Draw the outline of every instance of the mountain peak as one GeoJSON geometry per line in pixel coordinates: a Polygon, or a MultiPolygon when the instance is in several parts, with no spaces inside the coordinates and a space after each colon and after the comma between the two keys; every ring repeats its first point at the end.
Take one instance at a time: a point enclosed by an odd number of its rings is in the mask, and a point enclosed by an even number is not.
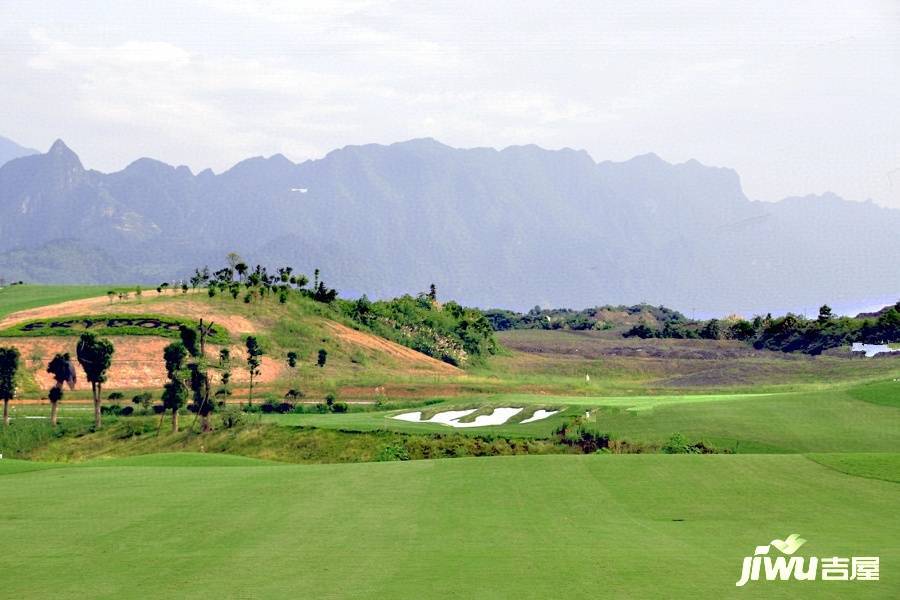
{"type": "Polygon", "coordinates": [[[48,154],[56,155],[60,155],[68,153],[74,154],[68,146],[64,142],[62,139],[56,139],[50,148],[48,154]]]}
{"type": "Polygon", "coordinates": [[[77,155],[60,139],[57,139],[53,144],[47,153],[47,156],[53,158],[55,161],[63,163],[74,168],[83,169],[81,162],[77,155]]]}

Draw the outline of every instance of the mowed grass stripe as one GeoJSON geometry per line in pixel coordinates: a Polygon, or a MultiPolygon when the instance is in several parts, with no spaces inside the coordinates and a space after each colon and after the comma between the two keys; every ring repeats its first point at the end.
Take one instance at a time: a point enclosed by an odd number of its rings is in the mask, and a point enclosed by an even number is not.
{"type": "Polygon", "coordinates": [[[68,468],[11,476],[0,487],[0,588],[7,597],[210,597],[423,598],[672,597],[735,598],[741,559],[757,545],[796,532],[809,540],[804,552],[821,556],[880,555],[883,580],[876,584],[786,583],[741,588],[741,598],[828,597],[897,597],[898,579],[887,576],[900,567],[900,522],[890,517],[900,497],[900,487],[888,482],[847,476],[798,456],[545,456],[265,468],[68,468]]]}
{"type": "Polygon", "coordinates": [[[20,286],[11,286],[0,290],[0,318],[4,317],[9,314],[23,310],[56,304],[73,300],[104,296],[108,290],[126,290],[133,291],[134,288],[124,288],[120,286],[42,285],[35,285],[28,284],[20,286]]]}

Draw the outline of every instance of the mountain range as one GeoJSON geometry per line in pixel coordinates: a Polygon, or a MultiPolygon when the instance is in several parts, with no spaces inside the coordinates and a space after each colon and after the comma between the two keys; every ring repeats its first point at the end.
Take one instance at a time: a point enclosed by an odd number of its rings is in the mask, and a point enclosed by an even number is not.
{"type": "Polygon", "coordinates": [[[645,301],[703,313],[743,313],[863,301],[897,294],[900,211],[825,195],[787,198],[778,202],[751,201],[744,195],[737,172],[692,161],[673,165],[650,153],[622,162],[595,162],[586,152],[567,149],[552,151],[533,146],[456,149],[427,138],[387,145],[348,146],[297,165],[281,155],[246,159],[219,175],[142,157],[114,174],[85,169],[77,155],[59,139],[44,155],[24,150],[0,167],[0,277],[36,282],[153,284],[189,275],[195,266],[223,264],[226,253],[236,251],[252,264],[291,265],[305,273],[319,267],[328,283],[345,294],[383,297],[423,290],[434,281],[441,295],[481,307],[584,306],[645,301]]]}

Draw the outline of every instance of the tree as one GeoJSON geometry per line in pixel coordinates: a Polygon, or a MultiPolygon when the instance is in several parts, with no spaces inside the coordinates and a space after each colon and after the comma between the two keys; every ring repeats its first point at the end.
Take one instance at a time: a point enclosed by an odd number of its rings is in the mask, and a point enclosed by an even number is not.
{"type": "Polygon", "coordinates": [[[290,368],[295,368],[297,364],[298,357],[297,352],[291,351],[287,353],[287,363],[290,368]]]}
{"type": "Polygon", "coordinates": [[[701,337],[705,339],[719,339],[721,336],[721,324],[719,320],[715,319],[711,319],[702,329],[700,333],[701,337]]]}
{"type": "Polygon", "coordinates": [[[213,412],[215,408],[214,404],[210,401],[209,388],[209,378],[205,366],[202,362],[196,362],[188,365],[190,376],[190,385],[193,396],[193,402],[202,420],[202,431],[207,432],[211,430],[209,415],[213,412]]]}
{"type": "Polygon", "coordinates": [[[328,356],[327,350],[323,349],[319,349],[318,354],[317,363],[318,367],[322,368],[325,366],[327,359],[327,354],[328,356]]]}
{"type": "Polygon", "coordinates": [[[249,395],[248,402],[252,407],[253,390],[255,379],[260,373],[261,359],[263,352],[255,336],[248,336],[246,340],[247,360],[247,365],[250,379],[249,384],[249,395]]]}
{"type": "Polygon", "coordinates": [[[832,320],[833,315],[833,311],[827,304],[820,307],[817,321],[818,320],[819,324],[824,324],[832,320]]]}
{"type": "Polygon", "coordinates": [[[434,303],[437,299],[437,295],[436,286],[433,282],[430,286],[428,294],[429,299],[434,303]]]}
{"type": "Polygon", "coordinates": [[[4,347],[0,349],[0,397],[3,401],[3,425],[8,427],[9,421],[8,403],[15,396],[16,390],[15,378],[19,367],[20,354],[16,348],[8,347],[4,347]]]}
{"type": "Polygon", "coordinates": [[[163,353],[166,371],[169,382],[165,384],[162,398],[164,410],[172,410],[172,433],[178,433],[178,411],[185,403],[187,396],[187,390],[184,384],[184,364],[189,352],[182,342],[173,342],[165,347],[163,353]]]}
{"type": "Polygon", "coordinates": [[[87,380],[91,382],[94,406],[95,426],[98,430],[101,426],[101,397],[102,385],[107,381],[107,372],[110,367],[114,350],[113,344],[108,340],[96,337],[93,333],[86,332],[81,335],[76,349],[77,359],[85,373],[87,380]]]}
{"type": "Polygon", "coordinates": [[[216,393],[217,396],[221,395],[227,397],[231,393],[229,388],[231,373],[230,349],[224,348],[220,350],[219,357],[219,364],[220,376],[222,387],[216,393]]]}
{"type": "Polygon", "coordinates": [[[163,405],[165,410],[171,410],[172,418],[172,432],[176,434],[179,430],[178,417],[178,410],[185,404],[187,397],[187,390],[180,380],[174,380],[165,384],[162,399],[163,405]]]}
{"type": "Polygon", "coordinates": [[[227,254],[226,259],[231,269],[235,271],[237,264],[243,264],[244,260],[240,256],[240,255],[235,252],[231,252],[227,254]]]}
{"type": "Polygon", "coordinates": [[[240,282],[243,282],[245,274],[246,274],[249,268],[247,264],[243,262],[238,262],[240,263],[235,264],[233,268],[238,274],[240,282]]]}
{"type": "Polygon", "coordinates": [[[71,362],[71,356],[67,353],[57,353],[49,363],[46,371],[51,374],[55,381],[54,387],[50,390],[49,397],[51,404],[51,426],[57,426],[58,403],[64,398],[63,385],[68,382],[71,390],[76,382],[76,372],[71,362]]]}

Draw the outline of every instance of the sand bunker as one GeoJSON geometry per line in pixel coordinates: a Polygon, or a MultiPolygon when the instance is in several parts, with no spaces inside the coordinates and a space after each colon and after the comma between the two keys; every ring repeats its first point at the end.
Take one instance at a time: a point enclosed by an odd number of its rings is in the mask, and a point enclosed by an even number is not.
{"type": "MultiPolygon", "coordinates": [[[[472,409],[441,412],[426,420],[422,420],[422,411],[417,411],[393,416],[392,419],[418,423],[436,423],[458,428],[479,427],[504,424],[511,418],[524,410],[524,408],[508,407],[494,408],[493,413],[477,416],[470,422],[460,422],[459,419],[471,414],[478,409],[472,409]]],[[[539,409],[530,417],[521,423],[528,423],[544,419],[558,412],[539,409]]]]}
{"type": "Polygon", "coordinates": [[[505,407],[503,408],[496,408],[490,415],[480,415],[470,422],[453,422],[449,423],[451,426],[459,428],[475,427],[495,425],[500,425],[506,423],[510,418],[524,410],[523,408],[513,408],[505,407]]]}
{"type": "Polygon", "coordinates": [[[550,410],[538,409],[532,416],[527,419],[521,421],[522,424],[528,423],[544,419],[549,417],[559,412],[560,411],[554,410],[550,410]]]}
{"type": "Polygon", "coordinates": [[[461,418],[473,412],[478,409],[467,409],[469,410],[447,411],[435,414],[431,419],[421,420],[422,415],[421,411],[406,413],[392,417],[396,419],[411,422],[436,423],[453,426],[453,422],[457,419],[461,418]]]}

